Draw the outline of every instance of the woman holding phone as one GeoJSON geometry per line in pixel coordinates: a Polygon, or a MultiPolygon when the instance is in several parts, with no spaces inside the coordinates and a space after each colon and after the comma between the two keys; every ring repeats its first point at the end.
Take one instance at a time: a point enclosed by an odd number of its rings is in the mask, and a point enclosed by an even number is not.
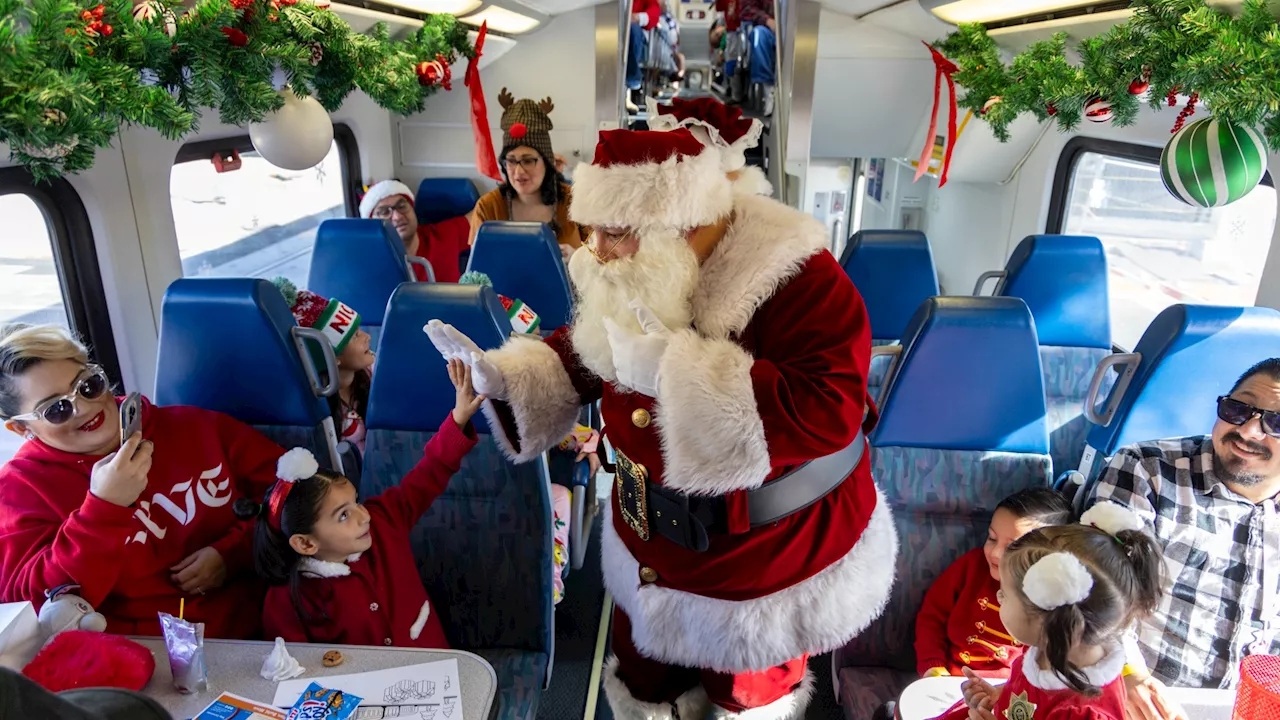
{"type": "Polygon", "coordinates": [[[275,464],[283,450],[251,428],[227,416],[193,407],[156,407],[137,395],[128,399],[125,417],[137,417],[137,430],[122,440],[121,398],[114,397],[104,371],[90,362],[85,347],[60,326],[16,324],[0,328],[0,417],[6,429],[27,439],[15,456],[0,469],[0,602],[30,601],[39,608],[46,590],[71,582],[81,586],[80,594],[108,619],[108,631],[119,634],[159,634],[157,611],[175,613],[184,597],[188,620],[205,623],[208,637],[247,638],[258,635],[258,615],[242,609],[261,605],[265,593],[252,572],[252,525],[236,519],[231,507],[240,496],[260,499],[275,478],[275,464]]]}

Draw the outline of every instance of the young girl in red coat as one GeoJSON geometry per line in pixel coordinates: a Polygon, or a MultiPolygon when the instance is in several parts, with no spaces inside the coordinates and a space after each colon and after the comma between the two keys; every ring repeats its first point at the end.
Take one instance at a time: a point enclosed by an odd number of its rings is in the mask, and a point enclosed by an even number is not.
{"type": "Polygon", "coordinates": [[[1074,522],[1074,514],[1068,501],[1060,494],[1047,487],[1019,491],[1001,501],[992,516],[985,545],[960,556],[929,588],[917,618],[915,643],[918,671],[921,677],[960,675],[962,668],[967,667],[982,677],[1008,678],[1011,665],[1023,652],[1023,646],[1012,639],[1000,619],[1001,605],[995,600],[1000,587],[1000,561],[1009,544],[1034,529],[1074,522]]]}
{"type": "Polygon", "coordinates": [[[261,506],[246,501],[237,508],[241,516],[259,514],[255,548],[255,567],[270,585],[263,614],[266,636],[299,642],[439,648],[449,647],[439,620],[433,610],[410,549],[410,530],[444,488],[476,441],[470,421],[484,399],[473,392],[470,369],[459,360],[449,362],[449,376],[457,391],[455,407],[425,448],[423,457],[399,485],[361,505],[354,486],[342,475],[319,471],[315,459],[303,448],[292,449],[280,460],[277,480],[261,506]]]}
{"type": "Polygon", "coordinates": [[[1121,639],[1124,629],[1153,612],[1159,601],[1163,571],[1163,557],[1152,539],[1144,533],[1142,521],[1130,511],[1114,503],[1100,503],[1085,513],[1078,525],[1053,526],[1032,531],[1010,545],[1001,563],[1000,614],[1011,635],[1028,647],[1014,664],[1008,682],[998,689],[966,669],[964,703],[943,716],[947,720],[1125,720],[1125,689],[1122,673],[1126,658],[1121,639]]]}

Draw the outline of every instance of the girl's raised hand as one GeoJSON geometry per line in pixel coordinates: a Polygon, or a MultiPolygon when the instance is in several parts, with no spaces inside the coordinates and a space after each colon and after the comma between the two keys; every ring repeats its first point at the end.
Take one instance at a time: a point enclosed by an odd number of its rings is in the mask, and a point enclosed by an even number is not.
{"type": "Polygon", "coordinates": [[[999,696],[999,692],[990,684],[967,667],[963,667],[962,671],[967,680],[961,685],[966,704],[971,710],[975,710],[985,701],[988,709],[992,707],[999,696]]]}
{"type": "Polygon", "coordinates": [[[455,407],[452,412],[452,417],[460,428],[465,428],[486,398],[482,395],[476,395],[473,388],[471,367],[458,358],[451,358],[448,362],[448,373],[456,391],[456,398],[455,407]]]}

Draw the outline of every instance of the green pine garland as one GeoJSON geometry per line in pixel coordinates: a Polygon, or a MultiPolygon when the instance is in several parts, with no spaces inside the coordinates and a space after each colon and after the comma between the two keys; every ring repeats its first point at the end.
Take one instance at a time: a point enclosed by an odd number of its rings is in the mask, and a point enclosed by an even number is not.
{"type": "Polygon", "coordinates": [[[1262,130],[1272,150],[1280,151],[1280,29],[1265,0],[1247,0],[1237,17],[1208,6],[1204,0],[1132,0],[1133,17],[1101,35],[1084,40],[1078,45],[1079,65],[1067,60],[1065,32],[1035,43],[1006,63],[998,47],[981,24],[966,24],[934,46],[960,68],[953,78],[966,92],[957,104],[986,120],[999,140],[1008,141],[1010,124],[1023,113],[1031,113],[1041,121],[1053,118],[1061,131],[1070,131],[1079,124],[1085,104],[1095,96],[1111,102],[1113,124],[1122,127],[1136,121],[1142,100],[1129,92],[1131,82],[1149,76],[1148,105],[1159,110],[1172,90],[1184,95],[1196,93],[1218,119],[1262,130]],[[993,97],[999,101],[982,110],[993,97]]]}
{"type": "Polygon", "coordinates": [[[99,3],[83,5],[73,0],[0,0],[0,142],[8,143],[13,158],[40,179],[91,168],[96,148],[108,146],[124,123],[153,128],[173,140],[196,129],[199,109],[216,107],[223,123],[239,126],[261,121],[284,104],[271,82],[278,67],[299,96],[313,95],[331,113],[357,87],[389,111],[406,115],[421,111],[427,98],[440,87],[420,85],[416,65],[443,56],[448,62],[475,55],[464,26],[448,15],[429,15],[425,25],[406,41],[392,42],[385,26],[379,23],[368,35],[356,33],[326,6],[291,0],[201,0],[186,13],[159,0],[152,18],[135,21],[133,0],[102,0],[100,21],[90,15],[99,3]],[[166,28],[166,18],[177,27],[171,39],[166,28]]]}

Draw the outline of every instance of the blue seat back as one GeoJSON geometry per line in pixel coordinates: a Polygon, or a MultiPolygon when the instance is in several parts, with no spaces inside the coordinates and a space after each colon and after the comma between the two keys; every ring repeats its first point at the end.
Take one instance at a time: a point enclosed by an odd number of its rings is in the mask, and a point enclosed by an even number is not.
{"type": "Polygon", "coordinates": [[[1116,390],[1124,390],[1111,421],[1106,427],[1094,426],[1088,434],[1088,447],[1108,458],[1120,448],[1140,441],[1206,434],[1210,432],[1216,420],[1216,398],[1228,392],[1241,374],[1262,359],[1280,356],[1280,312],[1270,309],[1176,304],[1162,311],[1146,330],[1134,351],[1141,359],[1127,388],[1118,382],[1116,390]]]}
{"type": "MultiPolygon", "coordinates": [[[[411,544],[424,581],[436,604],[453,648],[517,650],[542,659],[529,665],[545,673],[550,663],[553,630],[552,577],[552,515],[549,483],[545,461],[514,465],[503,455],[482,419],[477,415],[478,444],[413,531],[411,544]]],[[[372,496],[398,484],[422,456],[423,447],[453,408],[455,394],[445,364],[421,328],[430,318],[452,324],[486,350],[497,347],[509,336],[509,324],[493,289],[472,285],[414,283],[401,286],[392,296],[379,346],[379,364],[371,387],[364,480],[365,494],[372,496]]],[[[545,679],[538,675],[535,688],[545,679]]]]}
{"type": "Polygon", "coordinates": [[[163,301],[159,340],[155,400],[159,405],[188,405],[221,412],[254,426],[285,447],[309,447],[325,468],[331,465],[321,424],[331,415],[326,399],[314,395],[289,331],[297,325],[280,291],[267,280],[243,278],[182,278],[170,284],[163,301]]]}
{"type": "Polygon", "coordinates": [[[483,223],[478,231],[470,256],[468,270],[482,272],[489,276],[496,291],[505,296],[526,302],[541,317],[541,329],[548,332],[568,324],[572,314],[572,294],[567,273],[556,237],[546,224],[534,222],[491,222],[483,223]]]}
{"type": "Polygon", "coordinates": [[[382,324],[388,300],[395,289],[402,283],[414,281],[406,262],[403,244],[389,223],[377,220],[344,218],[323,221],[317,231],[308,280],[306,288],[327,298],[337,298],[361,314],[362,326],[374,333],[382,324]]]}
{"type": "Polygon", "coordinates": [[[1049,450],[1040,362],[1033,320],[1024,302],[1015,298],[934,297],[923,302],[903,335],[903,354],[890,382],[879,424],[871,436],[873,475],[893,513],[900,546],[896,564],[897,579],[883,614],[833,658],[836,673],[853,678],[841,697],[859,707],[845,710],[848,717],[865,717],[893,696],[881,697],[881,684],[873,680],[889,673],[914,671],[914,625],[925,593],[934,580],[964,552],[983,545],[993,507],[1004,497],[1025,488],[1049,486],[1049,450]]]}
{"type": "Polygon", "coordinates": [[[918,231],[896,230],[863,230],[853,235],[840,262],[861,295],[868,311],[873,339],[888,341],[900,339],[921,302],[940,293],[932,252],[926,236],[918,231]]]}
{"type": "Polygon", "coordinates": [[[467,214],[473,209],[480,196],[475,186],[469,178],[425,178],[419,185],[415,200],[415,211],[420,224],[429,224],[467,214]]]}

